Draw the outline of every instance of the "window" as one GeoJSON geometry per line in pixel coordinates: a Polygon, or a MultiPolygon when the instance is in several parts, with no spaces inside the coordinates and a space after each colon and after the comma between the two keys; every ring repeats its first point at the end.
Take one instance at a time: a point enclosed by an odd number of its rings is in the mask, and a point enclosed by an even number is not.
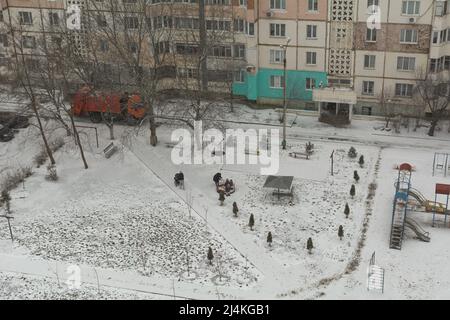
{"type": "Polygon", "coordinates": [[[308,11],[318,11],[318,0],[308,0],[308,11]]]}
{"type": "Polygon", "coordinates": [[[241,19],[235,19],[233,23],[234,25],[234,31],[237,32],[245,32],[245,29],[246,21],[241,19]]]}
{"type": "Polygon", "coordinates": [[[197,69],[193,68],[177,68],[177,76],[180,78],[198,78],[198,73],[197,69]]]}
{"type": "Polygon", "coordinates": [[[239,0],[239,5],[245,7],[247,7],[247,0],[239,0]]]}
{"type": "Polygon", "coordinates": [[[315,79],[313,78],[306,78],[306,84],[305,86],[306,90],[313,90],[311,89],[315,88],[315,79]]]}
{"type": "Polygon", "coordinates": [[[209,52],[210,56],[219,57],[231,57],[232,55],[232,53],[231,46],[215,46],[211,48],[210,48],[209,52]]]}
{"type": "Polygon", "coordinates": [[[413,1],[409,0],[407,1],[403,1],[402,4],[402,14],[407,15],[419,15],[420,9],[420,1],[413,1]]]}
{"type": "Polygon", "coordinates": [[[447,38],[447,29],[443,30],[441,30],[440,33],[440,43],[445,43],[447,38]]]}
{"type": "Polygon", "coordinates": [[[0,34],[0,44],[4,47],[8,47],[8,38],[6,34],[0,34]]]}
{"type": "Polygon", "coordinates": [[[98,27],[103,28],[103,27],[107,27],[107,21],[105,16],[101,14],[97,15],[96,19],[98,27]]]}
{"type": "Polygon", "coordinates": [[[379,6],[379,0],[367,0],[367,6],[368,8],[372,6],[379,6]]]}
{"type": "Polygon", "coordinates": [[[107,52],[109,49],[109,45],[107,41],[105,40],[100,40],[100,50],[103,52],[107,52]]]}
{"type": "Polygon", "coordinates": [[[445,0],[440,0],[442,1],[436,1],[435,14],[437,16],[443,16],[447,14],[448,4],[449,1],[445,0]]]}
{"type": "Polygon", "coordinates": [[[50,12],[49,15],[49,22],[51,26],[58,26],[59,24],[59,17],[58,13],[54,12],[50,12]]]}
{"type": "Polygon", "coordinates": [[[307,39],[316,39],[317,37],[317,25],[307,25],[307,33],[306,35],[307,39]]]}
{"type": "Polygon", "coordinates": [[[377,29],[371,29],[367,28],[366,39],[367,42],[376,42],[377,40],[377,29]]]}
{"type": "Polygon", "coordinates": [[[284,50],[277,50],[271,49],[270,52],[270,63],[275,64],[280,64],[284,62],[284,50]]]}
{"type": "Polygon", "coordinates": [[[255,35],[255,27],[254,23],[247,22],[246,27],[246,32],[248,35],[253,36],[255,35]]]}
{"type": "Polygon", "coordinates": [[[374,95],[374,81],[363,81],[362,94],[365,95],[374,95]]]}
{"type": "Polygon", "coordinates": [[[316,65],[317,63],[317,53],[315,52],[306,52],[306,64],[309,65],[316,65]]]}
{"type": "Polygon", "coordinates": [[[31,25],[33,24],[32,13],[30,12],[19,12],[19,17],[21,26],[22,25],[31,25]]]}
{"type": "Polygon", "coordinates": [[[278,9],[278,10],[282,9],[282,10],[286,9],[286,0],[270,0],[270,9],[278,9]]]}
{"type": "Polygon", "coordinates": [[[364,68],[367,69],[375,69],[376,56],[374,55],[365,55],[364,58],[364,68]]]}
{"type": "Polygon", "coordinates": [[[411,84],[398,83],[397,85],[396,83],[395,92],[396,96],[407,97],[412,97],[413,91],[413,85],[411,84]]]}
{"type": "Polygon", "coordinates": [[[126,29],[138,29],[139,25],[139,21],[137,17],[124,17],[124,24],[126,29]]]}
{"type": "Polygon", "coordinates": [[[236,58],[244,58],[244,60],[246,56],[246,52],[245,45],[243,44],[235,44],[233,47],[233,56],[236,58]]]}
{"type": "Polygon", "coordinates": [[[397,60],[397,70],[404,71],[414,71],[415,69],[415,60],[417,60],[413,57],[398,57],[397,60]]]}
{"type": "Polygon", "coordinates": [[[285,37],[286,34],[285,29],[285,24],[275,24],[271,23],[270,26],[270,36],[283,37],[285,37]]]}
{"type": "Polygon", "coordinates": [[[134,54],[136,54],[138,51],[138,46],[136,42],[130,42],[128,45],[129,51],[134,54]]]}
{"type": "Polygon", "coordinates": [[[432,43],[434,44],[438,44],[439,42],[439,33],[438,31],[434,31],[433,34],[432,39],[432,43]]]}
{"type": "Polygon", "coordinates": [[[240,70],[235,72],[234,75],[234,82],[243,83],[245,82],[245,70],[241,70],[243,69],[240,70]]]}
{"type": "Polygon", "coordinates": [[[62,43],[62,38],[57,36],[53,36],[52,35],[51,40],[52,45],[58,48],[59,47],[61,47],[62,43]]]}
{"type": "Polygon", "coordinates": [[[418,41],[418,37],[417,30],[411,29],[402,29],[400,35],[400,43],[417,43],[418,41]]]}
{"type": "Polygon", "coordinates": [[[34,36],[23,36],[22,39],[22,44],[23,48],[26,48],[31,49],[36,47],[36,41],[34,36]]]}
{"type": "Polygon", "coordinates": [[[284,76],[283,76],[274,75],[270,76],[270,86],[271,88],[275,88],[279,89],[284,87],[284,76]]]}

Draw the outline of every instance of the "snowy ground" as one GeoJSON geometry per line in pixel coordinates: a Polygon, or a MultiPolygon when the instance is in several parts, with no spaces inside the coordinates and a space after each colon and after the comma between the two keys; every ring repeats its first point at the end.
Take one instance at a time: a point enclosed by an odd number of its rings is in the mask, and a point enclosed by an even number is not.
{"type": "MultiPolygon", "coordinates": [[[[426,127],[414,132],[404,127],[400,134],[377,130],[384,123],[377,121],[355,120],[349,129],[337,129],[318,123],[314,117],[289,115],[288,150],[302,151],[306,142],[313,141],[316,151],[310,160],[294,159],[282,152],[280,175],[294,175],[294,202],[291,206],[285,199],[279,202],[263,189],[264,179],[256,166],[211,165],[175,166],[170,160],[170,128],[162,126],[158,132],[160,143],[156,149],[147,145],[148,131],[142,130],[137,137],[129,138],[124,150],[109,160],[104,159],[101,148],[108,143],[107,129],[100,125],[100,149],[95,148],[92,132],[86,129],[83,135],[90,168],[83,171],[81,161],[69,138],[65,147],[56,154],[59,182],[45,181],[45,166],[34,170],[33,176],[12,193],[13,229],[16,240],[11,246],[6,221],[0,220],[0,273],[0,283],[4,283],[0,298],[77,299],[155,298],[150,292],[172,295],[175,281],[178,296],[194,298],[217,297],[253,299],[352,298],[368,299],[393,298],[449,298],[450,277],[443,271],[450,262],[450,229],[442,227],[431,229],[430,214],[410,213],[431,235],[431,243],[421,243],[408,233],[401,251],[389,250],[388,245],[396,172],[393,165],[408,161],[417,167],[412,179],[413,186],[432,199],[434,182],[450,183],[450,178],[431,177],[433,154],[438,151],[450,151],[450,137],[444,125],[435,138],[425,137],[426,127]],[[42,264],[47,263],[60,265],[62,280],[65,266],[75,264],[99,270],[100,284],[112,289],[98,294],[94,277],[86,276],[86,287],[76,295],[60,287],[52,275],[42,264]],[[366,264],[375,250],[378,265],[386,269],[385,295],[368,293],[366,289],[366,264]],[[237,182],[237,192],[226,199],[221,207],[211,177],[218,171],[237,182]],[[173,187],[173,174],[181,169],[186,175],[185,191],[173,187]],[[350,159],[346,153],[352,145],[365,159],[364,168],[360,168],[356,159],[350,159]],[[356,195],[353,200],[349,194],[355,169],[361,178],[356,184],[356,195]],[[212,267],[205,258],[208,247],[212,247],[215,255],[212,267]],[[330,153],[335,150],[335,176],[330,175],[330,153]],[[315,248],[311,254],[305,249],[307,237],[312,237],[315,248]],[[240,210],[238,218],[233,217],[232,204],[236,200],[240,210]],[[255,230],[248,229],[249,214],[255,215],[255,230]],[[265,239],[269,230],[273,235],[273,245],[269,248],[265,239]],[[340,224],[344,227],[345,237],[340,241],[337,233],[340,224]],[[350,217],[345,219],[344,208],[346,201],[350,207],[350,217]],[[374,198],[368,192],[376,186],[374,198]],[[149,293],[139,295],[137,289],[149,293]]],[[[0,144],[0,164],[3,169],[29,165],[40,148],[34,127],[24,130],[10,143],[0,144]]],[[[239,108],[226,119],[234,121],[254,122],[259,124],[228,124],[233,127],[256,128],[279,125],[278,114],[275,110],[253,110],[239,108]]],[[[116,126],[116,136],[130,131],[128,127],[116,126]]]]}

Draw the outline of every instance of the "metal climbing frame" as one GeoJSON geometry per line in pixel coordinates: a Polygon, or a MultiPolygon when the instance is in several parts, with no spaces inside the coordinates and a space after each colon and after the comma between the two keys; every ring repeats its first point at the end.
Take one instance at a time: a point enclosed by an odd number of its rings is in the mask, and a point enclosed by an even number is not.
{"type": "Polygon", "coordinates": [[[450,185],[446,184],[436,184],[435,191],[435,197],[433,215],[432,225],[434,228],[435,224],[435,220],[436,214],[444,214],[445,216],[445,226],[447,226],[447,217],[449,213],[448,204],[449,206],[450,196],[450,185]],[[438,195],[442,195],[446,196],[446,204],[445,208],[441,208],[437,203],[438,195]],[[438,210],[442,210],[442,212],[438,212],[438,210]]]}
{"type": "Polygon", "coordinates": [[[445,178],[446,177],[449,171],[450,167],[449,158],[450,160],[450,154],[446,153],[435,153],[433,163],[433,176],[434,176],[436,171],[441,169],[444,173],[445,178]]]}
{"type": "Polygon", "coordinates": [[[390,236],[390,248],[393,249],[401,250],[405,226],[405,222],[406,214],[408,210],[408,198],[409,192],[411,185],[411,173],[412,169],[411,165],[405,163],[399,166],[398,179],[396,184],[395,199],[394,197],[392,220],[390,236]]]}

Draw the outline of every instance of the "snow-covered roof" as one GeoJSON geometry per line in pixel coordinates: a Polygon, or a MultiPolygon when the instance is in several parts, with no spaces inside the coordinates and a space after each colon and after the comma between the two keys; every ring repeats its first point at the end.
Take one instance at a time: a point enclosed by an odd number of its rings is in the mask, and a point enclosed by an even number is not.
{"type": "Polygon", "coordinates": [[[292,188],[293,181],[294,177],[292,176],[268,176],[264,185],[264,188],[268,188],[284,190],[291,190],[292,188]]]}

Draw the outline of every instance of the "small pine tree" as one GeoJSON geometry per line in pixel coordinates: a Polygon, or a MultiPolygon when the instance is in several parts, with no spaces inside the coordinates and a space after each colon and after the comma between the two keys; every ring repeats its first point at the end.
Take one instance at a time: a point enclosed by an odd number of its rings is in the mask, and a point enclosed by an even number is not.
{"type": "Polygon", "coordinates": [[[348,152],[348,156],[351,158],[355,158],[357,157],[357,153],[355,148],[353,147],[351,147],[348,152]]]}
{"type": "Polygon", "coordinates": [[[220,205],[223,206],[225,199],[225,195],[223,191],[220,191],[219,196],[220,205]]]}
{"type": "Polygon", "coordinates": [[[233,208],[232,210],[235,217],[239,216],[238,215],[239,210],[237,206],[237,203],[235,202],[233,202],[233,208]]]}
{"type": "Polygon", "coordinates": [[[353,199],[354,197],[356,192],[355,189],[355,185],[352,185],[350,191],[350,195],[353,199]]]}
{"type": "Polygon", "coordinates": [[[347,219],[350,213],[350,209],[348,203],[346,203],[344,211],[344,213],[346,217],[347,219]]]}
{"type": "Polygon", "coordinates": [[[269,245],[270,247],[272,244],[272,236],[271,232],[268,232],[267,241],[267,242],[269,245]]]}
{"type": "Polygon", "coordinates": [[[253,229],[254,223],[255,223],[253,214],[251,214],[249,220],[249,226],[252,231],[253,231],[253,229]]]}
{"type": "Polygon", "coordinates": [[[356,182],[357,184],[359,182],[360,178],[358,173],[355,169],[354,174],[354,179],[356,182]]]}
{"type": "Polygon", "coordinates": [[[306,245],[309,254],[313,253],[312,252],[313,247],[314,249],[312,238],[310,238],[312,237],[308,238],[307,243],[307,247],[306,245]]]}
{"type": "Polygon", "coordinates": [[[212,265],[212,261],[214,257],[213,252],[211,247],[209,247],[207,255],[207,257],[209,261],[210,265],[212,265]]]}
{"type": "Polygon", "coordinates": [[[340,225],[338,231],[338,235],[340,239],[341,241],[344,235],[344,232],[343,227],[344,226],[340,225]]]}
{"type": "Polygon", "coordinates": [[[364,162],[364,157],[362,154],[359,159],[359,164],[361,168],[363,168],[365,161],[364,162]]]}

